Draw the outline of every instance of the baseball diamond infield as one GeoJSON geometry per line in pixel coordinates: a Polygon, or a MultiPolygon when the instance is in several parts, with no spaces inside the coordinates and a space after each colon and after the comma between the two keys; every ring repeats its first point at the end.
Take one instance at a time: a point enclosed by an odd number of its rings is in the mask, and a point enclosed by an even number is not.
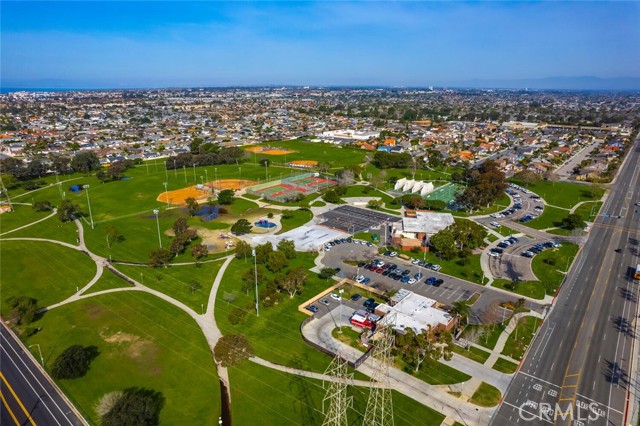
{"type": "Polygon", "coordinates": [[[175,190],[160,193],[156,199],[157,201],[176,205],[186,205],[185,199],[191,197],[198,201],[202,201],[207,199],[212,196],[212,189],[220,190],[229,189],[238,190],[255,184],[256,181],[236,179],[221,179],[219,180],[206,182],[204,186],[200,188],[196,186],[191,186],[175,190]]]}

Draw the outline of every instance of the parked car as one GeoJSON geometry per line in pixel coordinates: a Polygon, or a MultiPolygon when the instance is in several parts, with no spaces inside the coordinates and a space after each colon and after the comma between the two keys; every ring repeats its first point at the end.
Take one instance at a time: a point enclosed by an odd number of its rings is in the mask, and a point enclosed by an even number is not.
{"type": "Polygon", "coordinates": [[[493,221],[489,223],[491,224],[489,225],[496,227],[500,227],[500,224],[497,222],[493,221]]]}
{"type": "Polygon", "coordinates": [[[365,277],[363,281],[362,280],[362,284],[366,284],[370,282],[372,280],[368,277],[365,277]]]}
{"type": "Polygon", "coordinates": [[[314,313],[317,312],[319,308],[315,305],[309,305],[304,308],[314,313]]]}
{"type": "Polygon", "coordinates": [[[331,293],[330,297],[335,300],[338,301],[340,300],[340,296],[339,295],[335,293],[331,293]]]}
{"type": "Polygon", "coordinates": [[[425,280],[425,284],[429,285],[433,285],[436,281],[436,278],[434,277],[429,277],[425,280]]]}
{"type": "Polygon", "coordinates": [[[394,251],[395,252],[391,252],[389,255],[390,257],[394,257],[398,255],[398,253],[394,251]]]}
{"type": "Polygon", "coordinates": [[[361,297],[362,299],[362,295],[358,293],[351,295],[351,300],[354,301],[358,301],[361,297]]]}
{"type": "Polygon", "coordinates": [[[437,272],[438,271],[441,269],[441,266],[437,264],[433,264],[435,265],[432,265],[431,269],[437,272]]]}
{"type": "Polygon", "coordinates": [[[322,298],[321,303],[328,306],[330,303],[327,299],[323,299],[322,298]]]}
{"type": "Polygon", "coordinates": [[[408,284],[412,285],[413,284],[417,281],[416,280],[415,278],[411,278],[408,280],[408,284]]]}
{"type": "Polygon", "coordinates": [[[528,258],[532,258],[534,257],[534,253],[533,253],[529,251],[524,251],[526,252],[522,252],[521,255],[528,258]]]}
{"type": "Polygon", "coordinates": [[[364,307],[368,307],[375,303],[375,299],[371,298],[369,298],[365,300],[363,304],[364,307]]]}

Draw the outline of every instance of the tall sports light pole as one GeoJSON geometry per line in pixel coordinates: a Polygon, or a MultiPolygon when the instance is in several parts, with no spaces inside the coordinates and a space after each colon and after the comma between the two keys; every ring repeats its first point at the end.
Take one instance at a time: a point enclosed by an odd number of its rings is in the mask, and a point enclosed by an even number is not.
{"type": "Polygon", "coordinates": [[[184,174],[185,184],[187,184],[186,166],[186,165],[183,164],[183,168],[184,174]]]}
{"type": "Polygon", "coordinates": [[[193,163],[193,168],[194,180],[194,184],[197,183],[196,173],[195,168],[195,163],[193,163]]]}
{"type": "Polygon", "coordinates": [[[219,189],[217,188],[218,186],[217,170],[217,168],[214,168],[215,175],[216,189],[219,189]]]}
{"type": "Polygon", "coordinates": [[[255,288],[255,294],[256,300],[255,304],[256,310],[256,316],[259,316],[259,312],[258,293],[257,272],[257,260],[256,253],[255,249],[252,249],[252,255],[254,258],[254,268],[255,288]]]}
{"type": "Polygon", "coordinates": [[[208,171],[209,170],[205,169],[205,175],[207,184],[209,182],[208,177],[208,171]]]}
{"type": "Polygon", "coordinates": [[[175,159],[173,160],[174,166],[174,175],[177,180],[177,174],[176,161],[175,159]]]}
{"type": "Polygon", "coordinates": [[[168,188],[168,182],[163,182],[163,184],[165,188],[165,197],[167,206],[167,210],[169,207],[169,202],[168,191],[167,186],[168,188]]]}
{"type": "Polygon", "coordinates": [[[83,189],[85,189],[87,197],[88,207],[89,208],[90,220],[92,229],[94,229],[94,223],[92,217],[92,213],[89,196],[89,185],[83,185],[83,189]]]}
{"type": "Polygon", "coordinates": [[[153,212],[155,215],[156,216],[157,228],[159,243],[159,247],[162,248],[161,236],[160,232],[159,221],[159,211],[158,209],[154,209],[153,212]]]}

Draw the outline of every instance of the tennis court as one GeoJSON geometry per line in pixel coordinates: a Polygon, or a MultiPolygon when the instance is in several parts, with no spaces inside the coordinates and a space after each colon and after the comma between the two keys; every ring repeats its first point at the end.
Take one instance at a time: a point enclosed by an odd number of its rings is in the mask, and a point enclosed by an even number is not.
{"type": "Polygon", "coordinates": [[[454,204],[456,201],[456,193],[460,191],[461,187],[455,184],[447,184],[435,190],[424,197],[425,199],[430,200],[439,200],[443,201],[447,203],[447,205],[454,204]]]}

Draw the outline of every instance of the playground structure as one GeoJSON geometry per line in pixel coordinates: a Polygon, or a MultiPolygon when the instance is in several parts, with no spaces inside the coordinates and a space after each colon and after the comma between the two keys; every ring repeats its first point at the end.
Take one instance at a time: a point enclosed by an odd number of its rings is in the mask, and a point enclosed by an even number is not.
{"type": "Polygon", "coordinates": [[[295,151],[288,150],[268,147],[269,146],[255,146],[253,147],[244,148],[248,151],[256,154],[273,155],[284,155],[294,153],[295,151]]]}
{"type": "Polygon", "coordinates": [[[276,224],[265,219],[262,219],[255,222],[254,225],[261,228],[265,228],[270,229],[276,227],[276,224]]]}
{"type": "Polygon", "coordinates": [[[249,187],[246,189],[246,193],[269,200],[279,202],[285,202],[293,200],[301,195],[305,196],[336,185],[334,180],[320,177],[319,173],[304,173],[285,178],[249,187]]]}
{"type": "MultiPolygon", "coordinates": [[[[194,215],[200,217],[202,221],[209,221],[214,219],[218,217],[219,215],[220,206],[216,204],[212,206],[206,205],[200,206],[200,209],[194,215]]],[[[188,209],[184,208],[183,211],[188,212],[188,209]]]]}

